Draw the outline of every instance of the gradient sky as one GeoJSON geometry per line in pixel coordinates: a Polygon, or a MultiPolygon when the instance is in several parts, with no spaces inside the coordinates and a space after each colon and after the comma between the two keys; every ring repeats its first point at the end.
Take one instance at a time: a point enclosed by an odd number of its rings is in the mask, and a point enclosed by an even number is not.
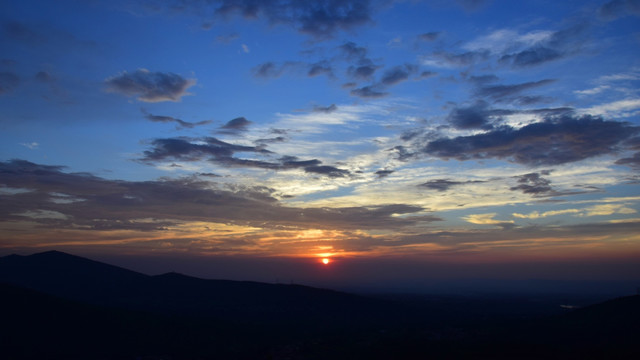
{"type": "Polygon", "coordinates": [[[118,260],[145,271],[182,270],[204,276],[264,280],[282,277],[304,283],[322,278],[325,283],[456,277],[529,277],[614,280],[640,278],[640,0],[589,1],[377,0],[355,1],[230,0],[46,1],[1,1],[0,6],[0,254],[31,253],[54,249],[118,260]],[[327,256],[335,260],[323,269],[317,258],[327,256]]]}

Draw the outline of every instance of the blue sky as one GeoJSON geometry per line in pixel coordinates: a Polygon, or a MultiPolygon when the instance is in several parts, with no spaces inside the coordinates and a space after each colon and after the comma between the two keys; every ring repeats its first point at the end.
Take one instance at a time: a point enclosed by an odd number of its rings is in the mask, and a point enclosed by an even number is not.
{"type": "MultiPolygon", "coordinates": [[[[593,1],[284,1],[217,0],[213,1],[68,1],[1,2],[0,9],[0,190],[0,248],[3,253],[59,249],[86,254],[211,258],[267,259],[284,262],[330,256],[337,264],[377,259],[454,265],[520,262],[607,262],[599,268],[611,278],[633,278],[634,274],[610,264],[637,264],[640,257],[639,217],[640,115],[640,2],[633,0],[593,1]]],[[[257,266],[254,274],[242,272],[243,277],[259,279],[262,273],[257,266]]],[[[371,264],[363,273],[376,274],[371,264]]]]}

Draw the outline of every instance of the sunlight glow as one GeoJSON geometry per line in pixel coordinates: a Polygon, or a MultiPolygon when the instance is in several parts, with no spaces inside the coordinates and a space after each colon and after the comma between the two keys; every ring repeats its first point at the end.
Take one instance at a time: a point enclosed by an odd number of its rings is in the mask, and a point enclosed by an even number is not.
{"type": "Polygon", "coordinates": [[[324,258],[321,260],[324,265],[328,265],[330,263],[330,259],[328,258],[324,258]]]}

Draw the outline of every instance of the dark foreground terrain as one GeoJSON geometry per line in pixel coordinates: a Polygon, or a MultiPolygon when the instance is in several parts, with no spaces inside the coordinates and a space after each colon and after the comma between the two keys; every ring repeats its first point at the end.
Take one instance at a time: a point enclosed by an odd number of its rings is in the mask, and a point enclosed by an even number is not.
{"type": "Polygon", "coordinates": [[[0,259],[0,358],[7,359],[429,359],[496,359],[623,359],[640,358],[640,296],[628,296],[574,309],[566,309],[554,304],[557,299],[519,296],[483,297],[404,295],[368,297],[302,286],[200,279],[173,273],[151,276],[59,252],[48,252],[29,256],[11,255],[0,259]]]}

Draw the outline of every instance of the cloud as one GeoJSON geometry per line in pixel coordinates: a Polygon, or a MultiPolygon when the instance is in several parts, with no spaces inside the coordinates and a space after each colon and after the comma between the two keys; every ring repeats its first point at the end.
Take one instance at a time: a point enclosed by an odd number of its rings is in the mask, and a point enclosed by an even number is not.
{"type": "Polygon", "coordinates": [[[36,142],[32,142],[30,143],[20,143],[20,145],[24,146],[32,150],[38,149],[39,145],[40,144],[36,142]]]}
{"type": "Polygon", "coordinates": [[[492,158],[507,159],[516,163],[533,166],[564,164],[614,152],[623,142],[639,132],[640,128],[626,123],[613,121],[606,121],[601,118],[587,115],[576,117],[569,114],[555,117],[548,117],[544,121],[530,124],[517,129],[506,125],[494,129],[490,131],[473,135],[450,138],[441,138],[430,141],[420,150],[425,154],[446,159],[452,158],[457,160],[486,159],[492,158]]]}
{"type": "Polygon", "coordinates": [[[581,211],[577,209],[564,209],[562,210],[555,210],[543,212],[534,211],[528,214],[514,213],[511,215],[517,218],[530,219],[547,218],[545,217],[554,216],[568,214],[575,214],[581,211]]]}
{"type": "Polygon", "coordinates": [[[488,108],[488,104],[482,100],[468,107],[457,107],[452,110],[446,120],[458,129],[488,129],[492,128],[490,121],[491,112],[488,108]]]}
{"type": "Polygon", "coordinates": [[[295,61],[288,61],[281,64],[277,64],[273,62],[269,61],[258,65],[251,70],[255,77],[264,78],[277,78],[281,76],[285,71],[299,67],[303,64],[295,61]]]}
{"type": "Polygon", "coordinates": [[[377,89],[376,85],[368,85],[370,86],[366,86],[359,88],[351,90],[351,95],[363,98],[380,98],[385,96],[389,94],[378,89],[377,89]]]}
{"type": "Polygon", "coordinates": [[[332,104],[326,107],[318,106],[314,106],[313,108],[313,112],[327,113],[331,113],[337,111],[338,109],[338,107],[334,104],[332,104]]]}
{"type": "Polygon", "coordinates": [[[379,170],[374,173],[379,177],[377,178],[384,178],[395,172],[392,170],[379,170]]]}
{"type": "Polygon", "coordinates": [[[525,91],[547,85],[556,81],[552,79],[545,79],[538,81],[507,85],[489,85],[477,87],[476,93],[478,96],[487,97],[498,102],[508,102],[514,100],[515,96],[525,91]]]}
{"type": "Polygon", "coordinates": [[[147,102],[180,101],[183,96],[188,95],[187,89],[196,83],[196,79],[186,79],[179,75],[172,73],[154,72],[144,69],[138,69],[133,73],[123,72],[116,76],[111,77],[105,80],[108,91],[118,93],[127,96],[136,96],[139,101],[147,102]]]}
{"type": "Polygon", "coordinates": [[[350,41],[343,44],[338,47],[342,52],[347,59],[352,59],[359,60],[366,57],[368,51],[365,47],[359,46],[355,43],[350,41]]]}
{"type": "Polygon", "coordinates": [[[404,64],[406,65],[396,66],[390,69],[386,70],[381,79],[380,83],[385,86],[389,86],[394,85],[403,81],[408,80],[409,76],[417,72],[418,68],[416,65],[410,64],[404,64]]]}
{"type": "Polygon", "coordinates": [[[140,160],[147,162],[161,161],[171,159],[185,161],[195,161],[207,158],[211,161],[240,165],[244,160],[232,158],[234,152],[249,152],[267,154],[272,152],[259,147],[236,145],[225,142],[212,137],[194,139],[190,138],[178,138],[156,139],[151,142],[153,149],[144,151],[144,157],[140,160]]]}
{"type": "Polygon", "coordinates": [[[603,216],[615,214],[633,214],[637,212],[636,210],[628,207],[623,204],[602,204],[596,205],[584,209],[584,213],[582,213],[578,216],[587,216],[585,217],[594,216],[603,216]]]}
{"type": "Polygon", "coordinates": [[[426,32],[428,33],[423,33],[417,36],[417,39],[421,41],[425,41],[429,42],[434,41],[439,37],[441,33],[439,32],[426,32]]]}
{"type": "Polygon", "coordinates": [[[490,1],[488,0],[456,0],[456,4],[457,3],[465,9],[469,11],[473,11],[477,10],[488,3],[490,1]]]}
{"type": "Polygon", "coordinates": [[[146,119],[153,122],[166,123],[174,123],[178,124],[177,129],[187,128],[191,129],[197,126],[209,124],[212,122],[209,120],[201,121],[196,123],[184,121],[178,118],[172,117],[170,116],[154,115],[145,111],[143,108],[142,111],[145,115],[146,119]]]}
{"type": "Polygon", "coordinates": [[[308,1],[286,0],[263,1],[245,0],[219,0],[212,3],[218,5],[214,12],[219,16],[239,15],[247,19],[258,18],[263,18],[274,24],[284,24],[294,27],[300,32],[320,39],[331,38],[337,31],[353,29],[371,22],[371,17],[374,10],[370,0],[345,0],[341,1],[329,0],[308,1]]]}
{"type": "Polygon", "coordinates": [[[548,171],[543,171],[539,173],[530,173],[522,175],[516,176],[517,181],[519,185],[510,188],[510,190],[515,191],[521,191],[526,194],[539,195],[544,195],[554,192],[550,185],[551,181],[542,177],[541,175],[548,175],[551,173],[548,171]]]}
{"type": "Polygon", "coordinates": [[[598,15],[605,20],[614,20],[618,18],[632,15],[635,16],[640,16],[640,1],[636,0],[612,0],[602,5],[598,11],[598,15]]]}
{"type": "Polygon", "coordinates": [[[436,190],[442,192],[448,190],[453,187],[462,185],[466,184],[481,183],[485,181],[470,181],[472,180],[464,181],[455,181],[447,179],[434,179],[419,185],[420,187],[424,187],[432,190],[436,190]]]}
{"type": "Polygon", "coordinates": [[[43,83],[50,83],[55,81],[55,78],[49,73],[45,71],[40,71],[35,74],[35,79],[40,82],[43,83]]]}
{"type": "Polygon", "coordinates": [[[265,149],[263,144],[256,146],[247,146],[231,144],[212,137],[198,138],[184,138],[155,139],[151,143],[153,149],[144,151],[144,157],[139,160],[147,164],[165,161],[206,161],[223,166],[266,169],[277,171],[297,169],[301,169],[307,173],[319,174],[334,178],[350,175],[350,171],[326,165],[322,165],[321,161],[316,159],[306,160],[300,160],[296,157],[290,156],[284,156],[276,161],[271,161],[251,159],[246,159],[234,157],[234,153],[251,153],[264,156],[274,155],[271,151],[265,149]]]}
{"type": "Polygon", "coordinates": [[[261,186],[220,189],[213,183],[192,178],[172,179],[153,181],[129,181],[105,179],[84,173],[66,173],[63,167],[36,164],[22,160],[0,162],[0,182],[11,188],[24,188],[30,190],[21,192],[0,192],[0,198],[4,206],[0,208],[0,221],[24,221],[26,216],[44,230],[48,228],[93,231],[133,230],[138,231],[167,231],[168,227],[177,226],[185,222],[199,222],[242,225],[260,228],[285,229],[338,229],[347,230],[388,228],[397,230],[414,224],[418,221],[437,221],[435,217],[416,219],[409,217],[397,217],[393,214],[409,214],[424,211],[422,207],[397,204],[365,207],[321,208],[295,208],[281,204],[274,196],[274,190],[261,186]],[[83,200],[71,203],[52,201],[52,193],[83,200]]]}
{"type": "Polygon", "coordinates": [[[612,117],[628,117],[636,115],[640,110],[640,98],[619,100],[612,102],[593,106],[589,108],[579,110],[582,113],[612,117]]]}
{"type": "Polygon", "coordinates": [[[488,213],[486,214],[472,214],[462,217],[462,219],[468,222],[473,224],[484,225],[497,225],[503,227],[508,228],[513,226],[514,221],[510,220],[506,221],[493,219],[498,214],[494,213],[488,213]]]}
{"type": "Polygon", "coordinates": [[[573,26],[569,28],[553,32],[550,36],[545,36],[543,40],[536,42],[532,45],[519,51],[503,55],[500,59],[501,62],[509,64],[515,67],[527,67],[540,65],[544,63],[564,58],[578,52],[582,46],[587,28],[585,23],[573,26]]]}
{"type": "Polygon", "coordinates": [[[610,89],[610,86],[606,85],[602,85],[594,88],[582,90],[575,90],[574,93],[580,96],[596,95],[606,90],[610,89]]]}
{"type": "Polygon", "coordinates": [[[46,37],[26,24],[14,21],[10,21],[3,24],[3,31],[7,38],[21,42],[29,44],[40,44],[46,41],[46,37]]]}
{"type": "Polygon", "coordinates": [[[12,72],[0,72],[0,95],[5,94],[12,92],[16,88],[17,88],[20,82],[18,75],[12,72]]]}
{"type": "Polygon", "coordinates": [[[622,158],[616,161],[615,164],[620,165],[625,165],[629,166],[633,168],[640,169],[640,152],[636,152],[633,156],[630,157],[622,158]]]}
{"type": "Polygon", "coordinates": [[[347,170],[341,169],[331,166],[325,166],[316,165],[304,167],[305,172],[309,173],[313,173],[323,175],[334,178],[347,176],[351,173],[347,170]]]}
{"type": "Polygon", "coordinates": [[[231,33],[233,34],[218,35],[215,39],[216,42],[218,43],[227,44],[239,38],[241,36],[240,35],[236,33],[231,33]]]}
{"type": "Polygon", "coordinates": [[[242,132],[247,131],[248,127],[252,122],[243,117],[239,117],[231,120],[227,122],[227,123],[220,127],[220,131],[217,132],[221,133],[235,135],[242,132]]]}
{"type": "Polygon", "coordinates": [[[606,216],[616,214],[628,215],[638,213],[635,209],[629,207],[623,204],[601,204],[583,208],[585,209],[567,209],[547,211],[541,213],[534,211],[528,214],[513,213],[512,215],[517,218],[530,219],[536,219],[568,214],[571,214],[576,217],[606,216]]]}
{"type": "Polygon", "coordinates": [[[243,52],[248,54],[249,52],[250,54],[250,50],[249,47],[245,44],[241,44],[241,48],[243,52]]]}
{"type": "Polygon", "coordinates": [[[324,60],[309,65],[308,71],[307,74],[308,76],[312,77],[325,74],[323,75],[333,76],[333,69],[331,65],[328,61],[324,60]]]}
{"type": "Polygon", "coordinates": [[[477,51],[471,51],[460,53],[454,53],[442,51],[435,52],[430,56],[422,59],[422,65],[430,66],[443,67],[447,68],[452,67],[460,67],[473,65],[488,60],[490,56],[490,52],[487,50],[479,50],[477,51]]]}

